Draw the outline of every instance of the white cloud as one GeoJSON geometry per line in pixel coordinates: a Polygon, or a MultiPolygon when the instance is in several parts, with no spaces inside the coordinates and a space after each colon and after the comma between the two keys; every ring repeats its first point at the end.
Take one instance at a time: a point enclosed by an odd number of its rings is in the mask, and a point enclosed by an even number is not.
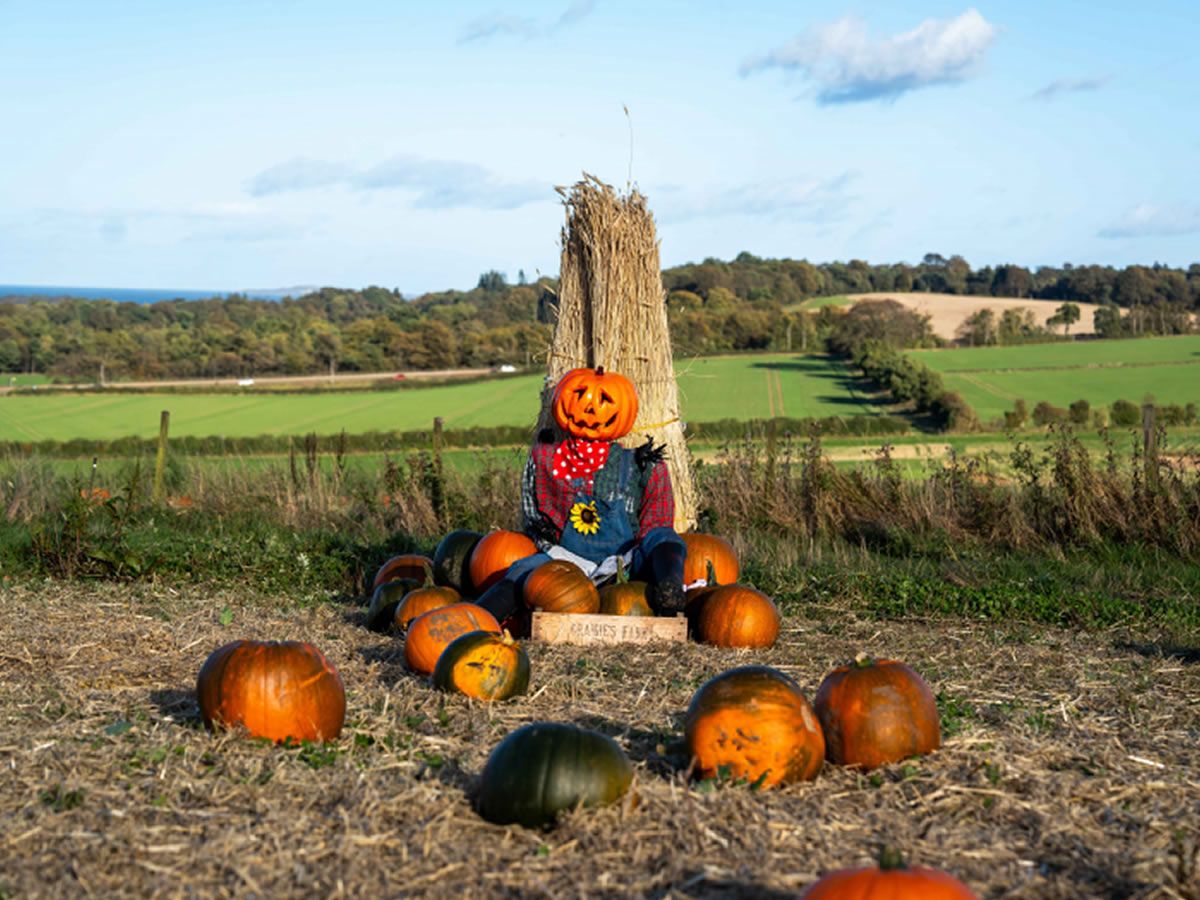
{"type": "Polygon", "coordinates": [[[250,193],[258,196],[336,186],[346,187],[358,191],[407,190],[413,193],[413,205],[418,208],[433,209],[465,208],[484,209],[512,209],[529,204],[554,199],[550,185],[528,180],[507,180],[476,164],[453,160],[431,159],[408,155],[398,155],[364,170],[357,170],[345,164],[316,160],[293,160],[270,167],[249,180],[246,186],[250,193]]]}
{"type": "Polygon", "coordinates": [[[1129,211],[1117,221],[1101,229],[1098,233],[1099,237],[1112,239],[1171,236],[1200,233],[1200,208],[1186,208],[1181,206],[1165,207],[1148,204],[1142,204],[1129,211]]]}
{"type": "Polygon", "coordinates": [[[1100,89],[1108,83],[1108,77],[1086,77],[1084,78],[1066,78],[1058,79],[1044,86],[1030,96],[1030,99],[1047,101],[1056,98],[1059,94],[1095,91],[1100,89]]]}
{"type": "Polygon", "coordinates": [[[855,175],[848,172],[829,179],[792,179],[752,182],[707,190],[659,190],[656,194],[656,215],[663,222],[680,221],[699,218],[741,216],[802,221],[818,224],[826,224],[840,219],[853,198],[845,191],[855,175]]]}
{"type": "Polygon", "coordinates": [[[468,22],[460,32],[458,43],[462,44],[505,36],[522,38],[526,40],[541,37],[548,37],[560,29],[574,25],[590,15],[596,5],[595,0],[573,0],[554,22],[544,24],[530,18],[503,12],[494,12],[468,22]]]}
{"type": "Polygon", "coordinates": [[[865,23],[852,15],[805,32],[789,43],[743,64],[742,75],[774,68],[797,73],[815,84],[817,101],[823,105],[898,98],[904,93],[928,86],[962,82],[977,68],[995,38],[997,29],[973,8],[950,20],[928,19],[910,31],[878,39],[869,35],[865,23]]]}

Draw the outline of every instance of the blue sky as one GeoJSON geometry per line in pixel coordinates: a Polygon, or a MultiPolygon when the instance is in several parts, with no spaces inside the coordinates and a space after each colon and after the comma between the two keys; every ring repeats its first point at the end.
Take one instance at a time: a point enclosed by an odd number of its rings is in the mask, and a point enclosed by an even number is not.
{"type": "Polygon", "coordinates": [[[1196,0],[941,2],[622,2],[618,0],[420,4],[366,0],[221,0],[217,2],[0,0],[0,283],[235,289],[318,284],[395,286],[406,292],[471,286],[483,270],[556,274],[563,212],[553,188],[588,172],[621,187],[632,177],[658,216],[664,265],[740,253],[826,260],[915,261],[927,252],[964,255],[972,264],[1200,262],[1200,78],[1192,61],[1200,11],[1196,0]]]}

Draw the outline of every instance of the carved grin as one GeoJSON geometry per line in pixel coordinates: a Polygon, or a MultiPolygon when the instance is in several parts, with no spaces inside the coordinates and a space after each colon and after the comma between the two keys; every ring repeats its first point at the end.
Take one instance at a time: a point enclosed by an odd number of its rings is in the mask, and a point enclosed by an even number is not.
{"type": "Polygon", "coordinates": [[[602,429],[609,429],[614,425],[618,414],[615,413],[602,423],[598,421],[590,422],[578,419],[566,410],[562,410],[562,414],[570,426],[569,431],[594,432],[598,432],[602,429]]]}

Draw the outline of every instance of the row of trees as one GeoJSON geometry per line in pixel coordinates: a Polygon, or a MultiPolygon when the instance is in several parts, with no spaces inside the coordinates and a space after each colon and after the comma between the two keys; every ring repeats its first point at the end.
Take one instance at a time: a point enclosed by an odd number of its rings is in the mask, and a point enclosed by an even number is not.
{"type": "MultiPolygon", "coordinates": [[[[0,372],[36,372],[76,379],[210,377],[489,366],[537,363],[548,344],[555,314],[554,279],[510,285],[502,273],[490,271],[471,290],[434,292],[409,300],[393,290],[375,287],[357,291],[328,288],[278,302],[235,297],[142,304],[60,298],[12,298],[0,304],[0,372]]],[[[929,290],[1059,298],[1064,332],[1079,318],[1075,302],[1100,302],[1095,325],[1107,337],[1191,331],[1200,299],[1200,265],[1185,271],[1160,267],[1038,269],[1035,273],[1013,266],[974,270],[960,257],[927,256],[918,266],[760,259],[745,252],[729,263],[711,259],[666,270],[663,274],[672,339],[677,352],[687,355],[746,350],[810,350],[821,346],[844,316],[832,307],[808,312],[795,304],[814,296],[869,290],[929,290]]],[[[1008,312],[998,318],[984,311],[959,334],[965,343],[1011,343],[1050,337],[1028,313],[1008,312]]],[[[885,327],[903,327],[907,320],[885,317],[885,327]]],[[[917,345],[934,341],[926,326],[917,345]]],[[[900,335],[900,345],[911,345],[912,335],[900,335]]]]}

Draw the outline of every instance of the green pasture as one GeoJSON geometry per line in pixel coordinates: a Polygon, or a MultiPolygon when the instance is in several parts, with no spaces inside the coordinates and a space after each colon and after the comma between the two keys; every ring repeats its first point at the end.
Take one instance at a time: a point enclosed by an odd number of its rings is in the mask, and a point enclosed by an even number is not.
{"type": "MultiPolygon", "coordinates": [[[[1190,363],[1200,365],[1200,334],[1168,337],[1155,337],[1127,340],[1097,340],[1042,343],[1011,346],[910,351],[911,355],[932,369],[942,373],[1029,369],[1034,370],[1109,367],[1135,367],[1190,363]]],[[[1125,374],[1126,379],[1139,379],[1140,373],[1125,374]]],[[[1200,368],[1195,377],[1200,381],[1200,368]]]]}
{"type": "MultiPolygon", "coordinates": [[[[131,436],[148,438],[157,435],[161,410],[171,411],[171,435],[243,437],[262,435],[361,433],[371,431],[414,431],[428,428],[434,417],[442,417],[447,429],[529,424],[537,415],[542,377],[534,375],[398,391],[362,391],[314,394],[197,394],[52,393],[0,396],[0,440],[32,441],[83,438],[107,440],[131,436]]],[[[700,422],[785,416],[794,418],[876,414],[880,411],[862,391],[857,379],[838,361],[824,355],[760,354],[677,360],[676,366],[683,418],[700,422]]]]}
{"type": "Polygon", "coordinates": [[[9,373],[0,375],[0,387],[26,387],[50,383],[48,376],[41,374],[13,374],[9,373]]]}
{"type": "Polygon", "coordinates": [[[850,306],[855,302],[843,295],[833,295],[835,296],[814,297],[793,305],[788,309],[800,309],[808,311],[813,311],[832,306],[837,307],[850,306]]]}

